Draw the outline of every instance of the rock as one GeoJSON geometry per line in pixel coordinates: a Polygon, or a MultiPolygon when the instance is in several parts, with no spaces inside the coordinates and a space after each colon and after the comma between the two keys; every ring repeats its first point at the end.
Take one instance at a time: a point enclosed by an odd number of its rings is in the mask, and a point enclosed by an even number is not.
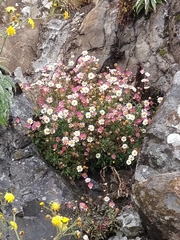
{"type": "Polygon", "coordinates": [[[171,87],[153,118],[152,123],[146,134],[136,168],[135,175],[135,180],[137,181],[133,186],[134,203],[138,206],[140,214],[144,224],[147,228],[147,230],[152,239],[173,240],[180,238],[180,230],[178,222],[180,217],[180,197],[179,193],[180,183],[180,124],[179,126],[180,118],[180,107],[179,103],[180,99],[179,93],[180,89],[180,72],[177,72],[174,77],[171,87]]]}
{"type": "Polygon", "coordinates": [[[123,234],[124,235],[129,238],[136,237],[138,236],[140,232],[143,232],[143,230],[140,218],[138,212],[132,209],[127,209],[129,210],[125,210],[121,215],[117,217],[117,220],[121,227],[120,226],[120,230],[123,234]]]}
{"type": "Polygon", "coordinates": [[[179,103],[180,101],[180,97],[179,93],[180,89],[180,72],[177,72],[174,77],[171,89],[168,92],[153,118],[152,123],[144,139],[140,157],[137,164],[135,176],[138,181],[146,176],[147,179],[152,173],[163,173],[175,171],[180,171],[180,159],[179,155],[180,151],[179,147],[180,125],[179,127],[180,116],[179,111],[180,107],[179,103]]]}
{"type": "Polygon", "coordinates": [[[43,28],[40,34],[39,51],[37,60],[33,62],[33,69],[41,68],[47,64],[56,62],[62,60],[67,63],[71,56],[74,55],[76,60],[81,54],[83,50],[88,50],[92,55],[96,56],[100,59],[99,63],[101,68],[105,60],[110,57],[111,53],[111,47],[115,42],[117,27],[117,17],[118,11],[117,6],[118,2],[115,0],[110,4],[108,0],[97,0],[95,6],[87,15],[77,12],[73,18],[67,21],[59,19],[53,19],[43,26],[43,28]]]}
{"type": "MultiPolygon", "coordinates": [[[[144,66],[145,70],[151,74],[150,80],[150,84],[161,88],[165,93],[171,87],[171,83],[173,75],[175,74],[174,69],[180,70],[180,67],[178,57],[178,45],[172,52],[171,50],[174,46],[172,43],[172,48],[169,50],[170,38],[169,34],[174,30],[171,30],[172,26],[169,25],[169,21],[172,22],[174,18],[173,15],[174,10],[178,15],[179,7],[179,0],[175,0],[173,1],[168,1],[160,6],[158,3],[156,13],[151,13],[148,18],[143,16],[138,18],[133,23],[132,21],[125,27],[119,27],[117,33],[117,50],[121,52],[125,51],[124,57],[116,60],[123,70],[127,68],[135,73],[136,73],[137,69],[137,63],[140,63],[144,66]],[[169,8],[173,9],[169,13],[169,8]]],[[[177,34],[177,41],[176,45],[178,44],[178,40],[179,36],[178,31],[178,25],[176,30],[177,34]]],[[[174,29],[174,23],[172,23],[172,24],[174,29]]]]}
{"type": "Polygon", "coordinates": [[[179,223],[180,215],[180,172],[174,172],[170,173],[167,173],[155,175],[144,182],[139,182],[133,185],[133,191],[135,196],[134,200],[140,210],[142,220],[146,226],[148,230],[149,235],[152,239],[171,240],[175,240],[180,239],[180,227],[179,223]]]}
{"type": "MultiPolygon", "coordinates": [[[[2,56],[7,58],[8,60],[6,65],[11,72],[13,72],[17,67],[21,66],[23,73],[29,68],[31,67],[32,60],[36,57],[37,45],[39,38],[39,28],[41,21],[36,21],[34,30],[33,28],[32,30],[29,24],[28,24],[24,27],[20,29],[17,29],[16,34],[16,35],[8,37],[4,48],[2,56]]],[[[22,14],[20,15],[24,17],[26,15],[27,11],[23,11],[30,9],[28,5],[28,2],[23,0],[17,0],[16,2],[13,0],[10,0],[6,1],[2,1],[4,2],[0,4],[2,8],[9,6],[13,6],[17,9],[17,13],[22,14]]],[[[6,11],[0,13],[3,14],[2,23],[1,21],[0,24],[0,29],[2,32],[6,31],[7,24],[9,21],[5,12],[6,11]]],[[[37,18],[42,14],[40,11],[37,11],[37,7],[39,3],[42,5],[42,2],[39,0],[34,0],[33,3],[33,9],[35,9],[35,13],[32,17],[37,18]]],[[[0,47],[2,43],[2,38],[0,38],[0,47]]]]}
{"type": "MultiPolygon", "coordinates": [[[[14,104],[11,110],[11,115],[13,120],[12,125],[7,128],[2,128],[3,130],[0,139],[0,192],[11,191],[15,196],[15,200],[12,206],[18,208],[17,221],[20,230],[24,230],[25,234],[24,238],[27,240],[38,239],[36,240],[45,239],[51,239],[51,236],[55,235],[54,229],[50,221],[46,219],[39,206],[39,201],[44,201],[47,205],[51,201],[55,201],[61,204],[62,203],[73,200],[75,196],[75,192],[71,189],[70,185],[66,182],[56,170],[47,165],[39,155],[34,145],[26,135],[25,123],[28,117],[32,116],[33,110],[33,106],[26,98],[21,95],[15,97],[14,104]],[[17,116],[21,119],[20,123],[16,123],[15,119],[17,116]]],[[[14,240],[15,238],[13,231],[10,231],[7,239],[14,240]]],[[[65,239],[70,239],[66,237],[65,239]]]]}
{"type": "Polygon", "coordinates": [[[171,6],[170,9],[169,28],[169,32],[170,48],[173,55],[177,62],[180,64],[179,56],[180,48],[179,44],[180,38],[180,3],[178,0],[172,0],[171,6]]]}
{"type": "Polygon", "coordinates": [[[22,68],[21,67],[17,67],[14,71],[14,74],[15,78],[14,76],[14,81],[19,83],[23,84],[27,83],[26,77],[25,79],[22,73],[22,68]]]}

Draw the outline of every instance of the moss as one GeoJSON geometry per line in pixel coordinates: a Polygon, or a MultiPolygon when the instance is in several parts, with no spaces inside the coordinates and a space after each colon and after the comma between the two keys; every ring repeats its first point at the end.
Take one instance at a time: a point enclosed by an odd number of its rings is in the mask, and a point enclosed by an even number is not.
{"type": "Polygon", "coordinates": [[[176,15],[174,19],[176,23],[177,22],[180,21],[180,13],[176,15]]]}
{"type": "Polygon", "coordinates": [[[162,56],[163,57],[166,53],[167,55],[167,50],[163,48],[164,49],[160,49],[159,52],[160,56],[162,56]]]}

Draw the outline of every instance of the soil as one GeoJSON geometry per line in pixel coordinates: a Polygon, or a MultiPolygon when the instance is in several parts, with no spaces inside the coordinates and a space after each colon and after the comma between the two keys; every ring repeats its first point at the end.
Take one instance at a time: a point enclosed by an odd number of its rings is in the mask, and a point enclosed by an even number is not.
{"type": "Polygon", "coordinates": [[[120,210],[121,210],[125,207],[130,207],[132,204],[131,195],[132,197],[132,185],[134,180],[134,174],[135,168],[129,169],[124,169],[117,171],[114,168],[108,167],[101,170],[91,173],[93,172],[88,172],[88,175],[91,179],[92,184],[93,182],[93,188],[89,189],[83,178],[80,179],[75,181],[76,186],[77,186],[82,196],[85,195],[83,196],[89,197],[95,200],[99,197],[102,197],[109,196],[111,200],[115,201],[116,207],[120,210]]]}

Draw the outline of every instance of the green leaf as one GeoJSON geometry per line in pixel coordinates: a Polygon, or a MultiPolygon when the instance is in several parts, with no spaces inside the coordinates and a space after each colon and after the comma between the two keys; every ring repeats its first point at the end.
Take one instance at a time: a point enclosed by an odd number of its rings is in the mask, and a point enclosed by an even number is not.
{"type": "Polygon", "coordinates": [[[151,4],[153,8],[153,9],[156,13],[156,4],[157,4],[156,0],[151,0],[151,4]]]}
{"type": "Polygon", "coordinates": [[[135,5],[136,11],[138,15],[139,13],[143,8],[144,6],[144,0],[138,0],[135,5]]]}
{"type": "Polygon", "coordinates": [[[145,0],[145,13],[146,15],[149,11],[149,3],[150,5],[149,0],[145,0]]]}

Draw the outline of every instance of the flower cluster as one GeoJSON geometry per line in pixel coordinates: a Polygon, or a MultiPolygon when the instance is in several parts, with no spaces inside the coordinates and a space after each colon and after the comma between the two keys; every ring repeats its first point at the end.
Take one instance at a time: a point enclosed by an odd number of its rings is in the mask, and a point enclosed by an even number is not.
{"type": "Polygon", "coordinates": [[[22,239],[22,235],[24,235],[24,232],[22,231],[21,230],[18,234],[18,225],[16,221],[16,216],[18,209],[16,208],[12,208],[12,220],[9,220],[7,216],[6,207],[8,205],[14,202],[15,198],[15,197],[12,193],[8,192],[7,192],[3,195],[4,194],[0,193],[0,238],[3,240],[6,234],[6,228],[3,226],[8,226],[11,231],[12,229],[15,233],[16,239],[18,240],[22,239]]]}
{"type": "Polygon", "coordinates": [[[50,202],[49,206],[46,206],[44,202],[40,202],[39,204],[41,207],[42,208],[42,212],[47,211],[48,211],[48,214],[46,216],[47,219],[50,219],[52,224],[56,229],[57,234],[56,235],[53,239],[56,240],[58,240],[65,236],[69,236],[72,235],[78,238],[79,235],[81,235],[81,233],[79,229],[79,223],[81,219],[78,218],[73,221],[73,220],[65,216],[62,216],[59,211],[60,211],[60,204],[56,202],[50,202]],[[50,211],[50,215],[49,213],[50,211]]]}
{"type": "Polygon", "coordinates": [[[106,239],[109,233],[113,233],[113,232],[117,231],[118,227],[116,219],[119,212],[119,209],[115,207],[115,203],[114,202],[110,200],[109,196],[104,196],[106,197],[99,196],[96,200],[94,199],[82,197],[81,201],[76,203],[76,204],[71,203],[67,204],[67,208],[69,208],[73,209],[74,215],[80,221],[79,223],[79,227],[81,227],[81,232],[78,232],[82,239],[87,240],[102,239],[106,239]]]}
{"type": "MultiPolygon", "coordinates": [[[[75,66],[74,61],[70,60],[67,67],[61,62],[51,65],[46,66],[40,71],[40,78],[25,88],[26,94],[33,98],[37,105],[35,114],[36,118],[28,118],[26,126],[29,130],[30,135],[40,151],[44,155],[45,159],[61,170],[65,175],[73,178],[81,175],[82,169],[88,167],[91,169],[107,166],[113,166],[118,169],[123,166],[132,164],[137,156],[141,145],[141,141],[151,120],[151,107],[153,103],[150,99],[144,100],[141,99],[142,94],[133,84],[130,77],[132,73],[129,71],[122,72],[119,66],[114,69],[110,69],[106,72],[97,74],[98,64],[98,59],[93,56],[88,55],[88,51],[84,51],[75,66]]],[[[146,83],[149,74],[145,73],[145,77],[142,81],[146,83]]]]}

